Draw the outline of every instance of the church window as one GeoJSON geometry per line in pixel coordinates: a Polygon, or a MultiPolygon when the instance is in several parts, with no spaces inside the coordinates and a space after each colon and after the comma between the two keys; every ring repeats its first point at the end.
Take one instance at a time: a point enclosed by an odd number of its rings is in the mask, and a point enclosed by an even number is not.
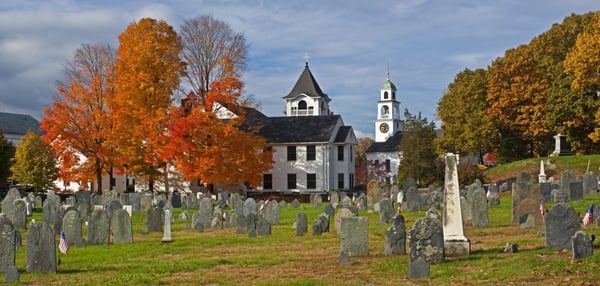
{"type": "Polygon", "coordinates": [[[344,161],[344,146],[338,146],[337,149],[337,153],[338,161],[344,161]]]}
{"type": "Polygon", "coordinates": [[[295,161],[296,159],[296,146],[287,146],[287,160],[290,161],[295,161]]]}
{"type": "Polygon", "coordinates": [[[381,115],[383,116],[387,116],[389,113],[389,107],[384,105],[384,106],[381,107],[381,115]]]}
{"type": "Polygon", "coordinates": [[[392,99],[396,99],[395,95],[395,91],[392,91],[392,99]]]}
{"type": "Polygon", "coordinates": [[[263,189],[272,189],[272,174],[263,174],[263,189]]]}
{"type": "Polygon", "coordinates": [[[384,94],[384,99],[388,99],[388,95],[389,96],[387,91],[385,91],[384,94]]]}

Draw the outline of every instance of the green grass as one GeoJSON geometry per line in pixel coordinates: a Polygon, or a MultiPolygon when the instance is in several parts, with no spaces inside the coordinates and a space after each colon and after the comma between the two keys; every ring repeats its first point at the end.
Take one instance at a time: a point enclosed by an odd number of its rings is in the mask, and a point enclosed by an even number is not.
{"type": "MultiPolygon", "coordinates": [[[[246,235],[235,233],[235,228],[219,229],[205,229],[205,233],[198,233],[185,227],[189,222],[176,221],[172,226],[174,243],[160,243],[162,233],[141,234],[145,230],[143,213],[135,213],[132,219],[134,228],[134,244],[124,245],[71,247],[67,255],[60,254],[61,263],[56,274],[26,274],[25,247],[18,247],[16,264],[21,274],[19,284],[24,285],[279,285],[441,285],[456,284],[479,285],[514,284],[518,285],[595,284],[600,278],[600,260],[598,254],[579,261],[571,261],[571,252],[544,248],[544,238],[538,235],[544,226],[521,230],[511,222],[511,198],[509,194],[502,194],[500,206],[489,209],[490,226],[486,228],[465,227],[465,234],[470,239],[472,251],[470,257],[448,258],[444,263],[432,265],[430,279],[408,280],[408,255],[385,256],[383,252],[384,232],[390,225],[378,225],[378,213],[361,211],[359,215],[369,217],[369,257],[351,257],[351,265],[339,266],[338,257],[340,240],[334,229],[333,218],[329,233],[318,236],[312,236],[312,221],[324,210],[303,204],[309,223],[309,233],[298,237],[291,226],[299,209],[282,208],[280,217],[281,225],[273,226],[272,235],[250,238],[246,235]],[[517,243],[521,251],[513,254],[500,252],[507,242],[517,243]]],[[[582,215],[590,204],[598,201],[599,197],[586,197],[585,201],[568,203],[582,215]]],[[[417,219],[424,215],[423,211],[412,213],[404,212],[406,226],[411,227],[417,219]]],[[[593,226],[584,230],[599,237],[599,227],[593,226]]],[[[41,221],[41,209],[36,209],[32,218],[41,221]]],[[[176,209],[173,216],[177,217],[181,210],[176,209]]],[[[27,235],[23,230],[23,242],[27,235]]],[[[599,247],[596,241],[595,250],[599,247]]]]}

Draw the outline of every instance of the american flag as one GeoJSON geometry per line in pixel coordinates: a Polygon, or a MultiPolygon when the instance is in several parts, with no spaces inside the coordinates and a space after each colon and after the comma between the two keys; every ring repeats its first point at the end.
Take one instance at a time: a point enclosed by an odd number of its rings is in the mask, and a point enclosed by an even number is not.
{"type": "Polygon", "coordinates": [[[586,228],[593,219],[593,203],[587,210],[585,215],[583,219],[583,224],[586,228]]]}
{"type": "Polygon", "coordinates": [[[541,216],[544,217],[545,213],[544,206],[545,201],[543,197],[540,202],[540,206],[539,208],[541,216]]]}
{"type": "Polygon", "coordinates": [[[60,239],[59,244],[59,246],[58,246],[61,253],[65,254],[67,253],[69,248],[69,244],[65,236],[64,231],[61,231],[60,239]]]}

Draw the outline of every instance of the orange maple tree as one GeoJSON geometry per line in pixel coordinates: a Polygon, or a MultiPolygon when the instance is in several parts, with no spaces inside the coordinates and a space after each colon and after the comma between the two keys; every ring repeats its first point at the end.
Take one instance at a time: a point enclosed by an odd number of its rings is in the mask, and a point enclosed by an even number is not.
{"type": "Polygon", "coordinates": [[[158,155],[160,148],[166,144],[167,129],[171,119],[169,112],[171,104],[171,97],[179,86],[180,78],[184,71],[184,66],[179,57],[181,49],[181,44],[174,29],[164,21],[148,18],[144,18],[135,23],[130,24],[127,28],[119,37],[119,47],[117,51],[115,84],[117,92],[115,99],[109,103],[114,111],[113,118],[116,130],[113,139],[117,144],[119,153],[122,159],[119,166],[127,164],[129,170],[134,174],[148,180],[150,189],[152,189],[154,178],[158,173],[158,168],[166,167],[168,162],[161,159],[158,155]]]}
{"type": "Polygon", "coordinates": [[[65,82],[59,82],[57,86],[58,98],[51,107],[45,109],[46,116],[41,119],[41,129],[46,131],[42,138],[53,147],[59,159],[60,167],[59,176],[64,182],[76,181],[81,183],[91,181],[95,178],[98,185],[98,191],[102,191],[102,173],[109,170],[114,157],[114,148],[107,139],[112,131],[112,123],[110,119],[110,111],[106,103],[114,96],[114,89],[112,85],[112,80],[114,64],[114,50],[106,45],[94,45],[84,44],[75,53],[73,61],[66,66],[64,71],[66,78],[65,82]]]}

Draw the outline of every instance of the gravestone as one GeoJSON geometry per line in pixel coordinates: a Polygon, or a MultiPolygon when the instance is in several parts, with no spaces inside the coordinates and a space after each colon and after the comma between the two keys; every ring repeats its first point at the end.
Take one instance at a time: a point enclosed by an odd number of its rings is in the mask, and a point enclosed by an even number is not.
{"type": "Polygon", "coordinates": [[[191,194],[186,197],[186,201],[187,209],[196,210],[199,208],[199,202],[198,198],[196,194],[191,194]]]}
{"type": "Polygon", "coordinates": [[[181,208],[181,195],[179,191],[174,191],[171,196],[171,200],[170,198],[171,203],[174,208],[181,208]]]}
{"type": "Polygon", "coordinates": [[[418,219],[408,231],[409,247],[409,258],[412,262],[421,256],[427,262],[434,264],[443,262],[445,259],[444,236],[442,222],[438,219],[427,217],[423,217],[418,219]]]}
{"type": "Polygon", "coordinates": [[[18,269],[15,265],[12,265],[8,267],[5,273],[5,283],[12,283],[17,282],[19,281],[19,277],[20,275],[18,269]]]}
{"type": "Polygon", "coordinates": [[[295,225],[295,232],[296,236],[301,236],[308,232],[308,222],[306,214],[302,212],[298,212],[296,216],[295,225]]]}
{"type": "Polygon", "coordinates": [[[211,222],[210,227],[213,229],[219,229],[223,228],[223,220],[222,215],[218,213],[214,213],[211,222]]]}
{"type": "Polygon", "coordinates": [[[86,246],[82,236],[83,235],[82,228],[82,221],[79,214],[77,210],[73,208],[68,210],[65,214],[63,219],[62,226],[65,236],[70,246],[74,246],[81,247],[86,246]]]}
{"type": "Polygon", "coordinates": [[[565,203],[557,203],[544,214],[545,228],[545,246],[548,248],[569,249],[571,248],[571,240],[573,235],[580,230],[580,226],[579,215],[572,207],[565,203]]]}
{"type": "Polygon", "coordinates": [[[14,201],[17,200],[21,198],[19,191],[15,188],[10,188],[3,200],[2,201],[2,213],[3,213],[10,219],[12,216],[14,204],[14,201]]]}
{"type": "Polygon", "coordinates": [[[163,210],[160,208],[156,207],[152,207],[146,211],[146,217],[145,224],[147,228],[147,233],[154,232],[162,232],[163,217],[163,210]]]}
{"type": "Polygon", "coordinates": [[[385,234],[384,251],[384,255],[395,255],[406,254],[406,230],[405,225],[404,218],[401,214],[397,214],[392,220],[393,224],[391,227],[386,230],[385,234]]]}
{"type": "Polygon", "coordinates": [[[472,226],[475,228],[483,228],[488,227],[489,223],[486,194],[479,180],[476,180],[473,184],[468,187],[468,196],[470,203],[470,207],[472,215],[472,226]]]}
{"type": "Polygon", "coordinates": [[[366,195],[364,193],[360,193],[362,194],[356,199],[356,208],[359,210],[366,210],[367,208],[367,203],[368,199],[366,195]]]}
{"type": "Polygon", "coordinates": [[[594,195],[598,194],[598,179],[594,174],[593,172],[586,172],[583,177],[583,183],[582,181],[584,193],[586,195],[594,195]]]}
{"type": "Polygon", "coordinates": [[[313,235],[321,235],[325,232],[329,232],[329,216],[324,213],[320,213],[315,219],[313,223],[313,235]]]}
{"type": "Polygon", "coordinates": [[[543,224],[544,221],[540,211],[540,200],[538,199],[528,198],[521,201],[514,212],[519,215],[517,225],[522,228],[528,228],[528,226],[523,224],[522,217],[529,218],[531,224],[530,227],[534,227],[537,224],[543,224]]]}
{"type": "Polygon", "coordinates": [[[356,215],[348,208],[342,208],[335,214],[334,225],[335,230],[337,234],[341,234],[341,223],[343,218],[346,217],[352,217],[356,215]]]}
{"type": "Polygon", "coordinates": [[[533,180],[530,174],[525,172],[521,172],[518,176],[512,194],[512,222],[518,222],[518,218],[524,214],[522,213],[518,213],[517,210],[522,200],[529,199],[534,199],[535,202],[539,201],[539,198],[532,198],[532,190],[533,180]]]}
{"type": "Polygon", "coordinates": [[[340,196],[338,192],[336,191],[331,191],[330,194],[330,204],[334,207],[332,208],[337,208],[338,205],[340,201],[340,196]]]}
{"type": "Polygon", "coordinates": [[[132,207],[133,212],[137,212],[141,211],[141,193],[135,192],[137,193],[127,193],[129,197],[129,203],[132,207]]]}
{"type": "Polygon", "coordinates": [[[265,212],[265,219],[272,225],[279,225],[280,221],[280,208],[279,204],[276,200],[272,200],[267,204],[265,212]]]}
{"type": "Polygon", "coordinates": [[[340,251],[344,251],[348,253],[349,257],[357,257],[368,256],[368,217],[357,217],[353,216],[351,217],[343,217],[341,223],[341,242],[340,251]]]}
{"type": "Polygon", "coordinates": [[[421,201],[421,197],[416,186],[417,185],[408,185],[406,190],[405,192],[406,196],[405,199],[407,203],[407,207],[406,210],[410,212],[416,212],[421,210],[422,206],[421,201]]]}
{"type": "Polygon", "coordinates": [[[115,210],[115,211],[110,219],[110,223],[112,232],[113,242],[115,244],[128,244],[133,243],[133,235],[131,217],[127,211],[122,209],[120,210],[115,210]]]}
{"type": "Polygon", "coordinates": [[[576,182],[571,182],[569,188],[571,193],[570,200],[575,201],[583,201],[584,199],[583,194],[584,196],[583,182],[579,181],[574,181],[576,182]]]}
{"type": "Polygon", "coordinates": [[[256,201],[252,198],[248,198],[244,201],[243,210],[243,215],[247,217],[249,214],[253,214],[256,216],[258,213],[258,205],[256,201]]]}
{"type": "Polygon", "coordinates": [[[314,208],[319,208],[322,206],[323,200],[321,194],[311,194],[310,199],[311,206],[314,208]]]}
{"type": "Polygon", "coordinates": [[[258,221],[256,229],[257,235],[270,235],[272,227],[270,222],[267,220],[263,218],[262,218],[258,221]]]}
{"type": "Polygon", "coordinates": [[[93,210],[92,214],[88,223],[88,244],[93,245],[99,245],[108,246],[110,239],[110,220],[108,215],[106,211],[100,210],[93,210]]]}
{"type": "Polygon", "coordinates": [[[85,220],[90,216],[92,208],[91,201],[91,195],[90,191],[82,190],[75,192],[76,203],[75,206],[79,212],[82,219],[85,220]]]}
{"type": "Polygon", "coordinates": [[[367,204],[366,208],[371,210],[374,209],[375,204],[381,201],[382,199],[382,191],[380,187],[376,184],[377,185],[373,185],[371,189],[367,191],[367,204]]]}
{"type": "Polygon", "coordinates": [[[592,243],[593,241],[591,236],[582,231],[577,231],[572,237],[572,259],[575,260],[582,259],[589,256],[593,256],[593,247],[592,243]]]}
{"type": "Polygon", "coordinates": [[[554,203],[566,203],[567,201],[567,194],[563,193],[561,190],[557,189],[553,189],[551,192],[552,199],[554,203]]]}
{"type": "Polygon", "coordinates": [[[145,212],[147,212],[153,208],[153,198],[151,193],[150,193],[145,192],[140,195],[140,211],[145,212]]]}
{"type": "Polygon", "coordinates": [[[56,243],[54,231],[46,222],[42,221],[43,222],[35,222],[30,225],[26,239],[26,271],[29,273],[56,273],[56,243]]]}
{"type": "Polygon", "coordinates": [[[417,258],[409,259],[409,278],[411,279],[428,278],[430,275],[430,262],[426,261],[427,260],[422,257],[415,257],[417,258]]]}
{"type": "Polygon", "coordinates": [[[109,217],[111,217],[113,212],[118,209],[123,209],[123,207],[121,203],[117,200],[113,200],[106,203],[106,210],[109,217]]]}
{"type": "Polygon", "coordinates": [[[244,232],[244,227],[246,227],[246,223],[247,221],[246,217],[241,214],[233,213],[232,216],[232,221],[234,218],[233,216],[235,216],[236,228],[236,233],[239,234],[243,234],[244,232]]]}
{"type": "Polygon", "coordinates": [[[327,204],[324,209],[324,213],[328,215],[330,217],[332,217],[335,213],[335,209],[333,205],[331,204],[327,204]]]}
{"type": "Polygon", "coordinates": [[[22,199],[17,199],[13,201],[13,205],[11,214],[9,218],[13,224],[14,229],[25,229],[27,225],[27,207],[26,202],[22,199]]]}
{"type": "Polygon", "coordinates": [[[463,196],[460,197],[461,213],[462,217],[463,225],[467,226],[472,224],[473,217],[469,200],[467,197],[463,196]]]}
{"type": "Polygon", "coordinates": [[[342,208],[346,207],[346,208],[352,205],[353,203],[352,199],[348,196],[345,196],[345,197],[341,199],[341,206],[342,208]]]}
{"type": "MultiPolygon", "coordinates": [[[[447,153],[445,158],[446,162],[445,172],[444,203],[443,226],[443,252],[442,256],[468,256],[470,253],[470,243],[464,234],[463,230],[462,215],[460,207],[460,193],[458,179],[458,172],[457,168],[458,156],[451,153],[447,153]]],[[[435,223],[430,226],[430,230],[435,230],[435,223]]],[[[435,261],[425,259],[429,262],[436,263],[435,261]]],[[[431,236],[433,246],[433,239],[438,237],[431,236]]],[[[436,232],[429,232],[433,235],[436,232]]],[[[416,255],[412,258],[422,255],[416,255]]]]}
{"type": "Polygon", "coordinates": [[[58,210],[50,199],[47,198],[44,202],[43,205],[43,221],[49,224],[53,224],[56,220],[58,210]]]}
{"type": "Polygon", "coordinates": [[[564,171],[561,177],[561,191],[566,194],[568,199],[571,200],[571,194],[570,185],[571,183],[576,181],[576,177],[573,171],[571,170],[568,170],[564,171]]]}
{"type": "Polygon", "coordinates": [[[171,222],[172,214],[170,209],[165,209],[164,212],[164,221],[163,234],[163,238],[161,239],[161,243],[168,243],[173,242],[171,235],[171,222]]]}
{"type": "Polygon", "coordinates": [[[199,207],[199,212],[198,210],[200,222],[203,226],[205,228],[206,228],[210,227],[214,212],[213,203],[211,199],[207,197],[205,197],[200,200],[199,207]]]}
{"type": "Polygon", "coordinates": [[[300,205],[300,203],[298,199],[294,199],[292,202],[292,204],[291,204],[293,208],[298,208],[300,205]]]}
{"type": "Polygon", "coordinates": [[[257,215],[256,215],[253,213],[249,213],[246,217],[246,221],[245,223],[247,230],[256,229],[256,225],[257,215]]]}
{"type": "Polygon", "coordinates": [[[199,211],[195,213],[192,216],[192,226],[197,232],[202,233],[204,230],[204,226],[202,222],[201,214],[199,211]]]}
{"type": "Polygon", "coordinates": [[[15,265],[16,259],[16,233],[12,223],[3,213],[0,213],[0,273],[6,273],[8,267],[15,265]]]}
{"type": "Polygon", "coordinates": [[[540,183],[540,191],[542,199],[544,199],[544,201],[548,201],[548,202],[553,198],[551,197],[552,191],[552,184],[548,182],[543,182],[545,183],[540,183]]]}
{"type": "Polygon", "coordinates": [[[239,193],[233,193],[230,198],[230,204],[232,212],[234,212],[238,214],[243,214],[243,209],[244,203],[239,193]]]}
{"type": "Polygon", "coordinates": [[[37,195],[36,195],[34,200],[35,206],[36,207],[42,207],[43,205],[43,201],[41,196],[37,195]]]}
{"type": "Polygon", "coordinates": [[[377,222],[381,225],[384,224],[391,222],[395,214],[395,210],[394,209],[392,200],[388,198],[385,198],[380,201],[379,214],[379,222],[377,222]]]}
{"type": "Polygon", "coordinates": [[[186,211],[188,210],[183,210],[179,215],[179,217],[178,217],[180,221],[186,221],[190,220],[190,216],[188,212],[186,211]]]}

